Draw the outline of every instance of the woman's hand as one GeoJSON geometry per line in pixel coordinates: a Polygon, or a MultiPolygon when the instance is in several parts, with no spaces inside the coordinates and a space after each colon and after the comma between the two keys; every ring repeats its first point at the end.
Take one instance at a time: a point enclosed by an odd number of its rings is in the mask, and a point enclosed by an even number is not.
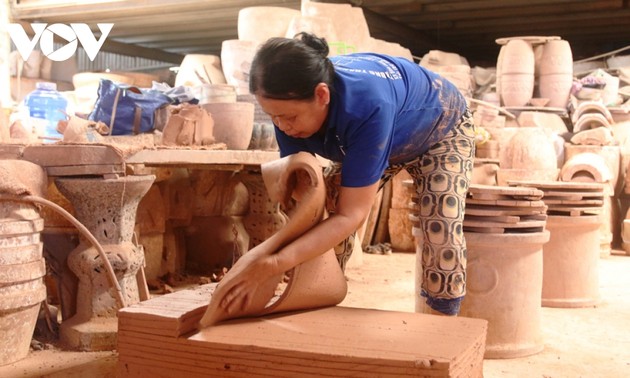
{"type": "Polygon", "coordinates": [[[283,272],[278,272],[277,261],[275,255],[253,253],[253,250],[241,257],[233,266],[223,278],[219,284],[213,295],[219,303],[219,307],[224,310],[227,314],[232,314],[236,312],[249,312],[254,309],[257,311],[262,310],[274,294],[277,285],[283,272]],[[279,279],[271,279],[276,275],[279,279]]]}

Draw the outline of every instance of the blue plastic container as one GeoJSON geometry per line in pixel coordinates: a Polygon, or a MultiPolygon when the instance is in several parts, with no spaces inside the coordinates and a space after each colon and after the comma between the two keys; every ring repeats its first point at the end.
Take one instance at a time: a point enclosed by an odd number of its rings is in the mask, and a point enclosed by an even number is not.
{"type": "Polygon", "coordinates": [[[60,133],[56,131],[57,127],[58,121],[67,119],[66,114],[68,103],[67,99],[60,93],[56,89],[56,84],[49,82],[37,82],[35,90],[27,95],[24,101],[28,109],[30,117],[47,120],[43,133],[43,137],[61,138],[64,136],[60,133]]]}

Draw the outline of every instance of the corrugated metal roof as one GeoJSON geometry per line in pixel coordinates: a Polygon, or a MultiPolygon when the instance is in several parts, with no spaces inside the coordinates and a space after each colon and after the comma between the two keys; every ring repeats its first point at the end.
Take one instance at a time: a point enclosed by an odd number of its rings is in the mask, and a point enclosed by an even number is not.
{"type": "MultiPolygon", "coordinates": [[[[372,37],[398,43],[407,48],[416,56],[421,56],[434,49],[457,53],[465,57],[473,64],[488,65],[496,61],[500,46],[495,43],[496,38],[513,36],[556,35],[571,42],[575,60],[614,50],[630,44],[630,0],[398,0],[355,0],[351,1],[322,1],[327,2],[348,3],[362,8],[372,37]]],[[[103,21],[116,24],[108,38],[106,50],[160,60],[176,62],[185,54],[194,53],[219,54],[223,40],[238,38],[237,23],[239,9],[252,6],[275,6],[300,9],[301,0],[273,1],[234,0],[228,1],[204,0],[114,0],[80,1],[56,0],[12,0],[12,15],[15,21],[57,23],[83,22],[92,25],[103,21]]]]}

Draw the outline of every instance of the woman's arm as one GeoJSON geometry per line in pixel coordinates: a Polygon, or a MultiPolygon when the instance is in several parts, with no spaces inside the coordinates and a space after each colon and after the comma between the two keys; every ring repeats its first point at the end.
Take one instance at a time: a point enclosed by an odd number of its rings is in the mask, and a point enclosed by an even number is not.
{"type": "Polygon", "coordinates": [[[318,224],[298,238],[275,253],[271,254],[261,252],[255,248],[241,257],[232,269],[237,273],[230,277],[228,293],[223,293],[220,305],[227,313],[246,310],[255,298],[259,289],[272,277],[288,271],[299,264],[320,255],[333,248],[358,228],[363,221],[367,218],[378,189],[379,182],[368,186],[355,188],[345,187],[340,187],[336,213],[318,224]]]}
{"type": "Polygon", "coordinates": [[[328,218],[324,220],[297,239],[273,255],[276,261],[277,273],[282,273],[305,261],[322,254],[336,246],[355,231],[367,217],[374,201],[379,185],[379,181],[371,185],[363,187],[341,187],[335,212],[328,218]]]}

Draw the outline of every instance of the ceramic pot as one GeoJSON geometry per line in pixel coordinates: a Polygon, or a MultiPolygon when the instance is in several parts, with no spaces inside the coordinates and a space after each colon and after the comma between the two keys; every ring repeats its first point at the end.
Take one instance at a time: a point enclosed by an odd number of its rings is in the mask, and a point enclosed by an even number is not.
{"type": "Polygon", "coordinates": [[[226,40],[222,42],[221,55],[222,68],[227,83],[236,87],[237,95],[249,95],[249,73],[252,61],[259,43],[255,41],[241,40],[226,40]]]}
{"type": "Polygon", "coordinates": [[[286,34],[286,38],[293,38],[297,33],[304,32],[312,33],[321,38],[324,38],[328,41],[339,41],[331,18],[323,16],[309,16],[295,15],[290,22],[286,34]]]}
{"type": "Polygon", "coordinates": [[[214,121],[214,135],[215,143],[225,143],[228,149],[235,150],[246,150],[249,146],[252,135],[254,120],[254,104],[243,102],[237,102],[233,103],[208,103],[201,106],[210,113],[214,121]]]}
{"type": "Polygon", "coordinates": [[[467,293],[462,303],[460,316],[486,319],[488,323],[488,330],[484,358],[511,358],[527,356],[540,352],[544,346],[541,331],[541,308],[540,299],[542,287],[543,259],[543,245],[549,241],[550,235],[548,231],[534,233],[492,234],[465,232],[468,260],[467,271],[467,293]]]}
{"type": "Polygon", "coordinates": [[[331,48],[331,55],[336,55],[335,51],[340,51],[335,44],[340,43],[344,45],[343,50],[348,50],[356,52],[366,51],[370,44],[370,35],[368,25],[361,7],[354,7],[349,4],[333,4],[309,1],[302,3],[302,15],[312,17],[327,17],[331,19],[338,39],[337,41],[328,41],[331,48]]]}
{"type": "Polygon", "coordinates": [[[265,43],[269,38],[276,37],[285,37],[290,23],[293,17],[300,16],[300,11],[285,7],[261,6],[254,6],[240,9],[238,16],[237,28],[239,40],[249,41],[253,41],[257,43],[265,43]]]}

